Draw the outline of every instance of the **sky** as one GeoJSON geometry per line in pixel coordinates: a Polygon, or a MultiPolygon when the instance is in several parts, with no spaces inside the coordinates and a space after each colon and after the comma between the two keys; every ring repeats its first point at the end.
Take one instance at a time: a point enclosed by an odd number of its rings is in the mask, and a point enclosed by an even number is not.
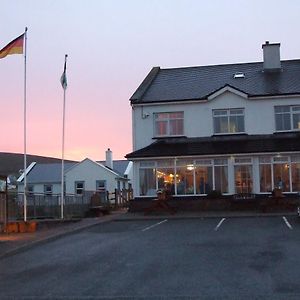
{"type": "MultiPolygon", "coordinates": [[[[123,159],[126,154],[132,151],[131,107],[129,99],[152,67],[171,68],[179,67],[262,61],[262,44],[266,41],[281,43],[281,59],[293,59],[300,58],[299,17],[300,1],[296,0],[281,1],[267,0],[133,0],[1,0],[0,19],[0,49],[21,34],[28,26],[27,45],[27,120],[26,124],[27,140],[27,153],[61,158],[62,136],[63,91],[59,80],[63,70],[64,55],[68,54],[67,72],[68,86],[66,93],[65,159],[81,160],[87,157],[96,160],[105,159],[105,150],[112,149],[114,159],[123,159]]],[[[11,55],[0,60],[0,98],[1,108],[0,123],[1,129],[0,152],[23,153],[24,149],[24,59],[23,55],[11,55]]]]}

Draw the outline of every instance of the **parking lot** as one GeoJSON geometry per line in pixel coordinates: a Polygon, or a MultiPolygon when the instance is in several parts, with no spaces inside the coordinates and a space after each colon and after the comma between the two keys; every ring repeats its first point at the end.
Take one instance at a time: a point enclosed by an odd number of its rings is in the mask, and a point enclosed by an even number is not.
{"type": "Polygon", "coordinates": [[[59,298],[113,298],[172,299],[189,298],[202,299],[300,299],[300,220],[295,216],[278,216],[276,217],[223,218],[172,219],[163,218],[155,220],[117,221],[101,224],[84,231],[38,246],[0,261],[0,299],[10,298],[31,297],[48,299],[59,298]]]}

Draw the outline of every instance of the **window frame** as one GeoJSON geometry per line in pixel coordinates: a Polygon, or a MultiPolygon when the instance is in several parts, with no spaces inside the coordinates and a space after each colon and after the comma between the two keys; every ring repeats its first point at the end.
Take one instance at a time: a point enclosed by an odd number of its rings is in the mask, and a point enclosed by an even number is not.
{"type": "Polygon", "coordinates": [[[175,136],[175,137],[184,135],[184,111],[173,111],[171,112],[159,112],[153,113],[153,118],[154,124],[153,122],[154,130],[154,137],[167,137],[171,136],[171,137],[175,136]],[[170,126],[171,121],[175,121],[173,120],[182,120],[182,131],[181,133],[171,134],[171,124],[170,126]],[[162,122],[162,121],[166,122],[166,132],[165,134],[161,134],[158,132],[157,131],[157,122],[160,122],[158,121],[162,122]],[[173,114],[182,114],[182,117],[169,117],[173,114]],[[159,114],[160,115],[163,115],[168,116],[164,119],[158,119],[159,114]]]}
{"type": "Polygon", "coordinates": [[[85,182],[83,181],[75,181],[75,195],[79,195],[80,196],[84,194],[85,188],[85,182]],[[82,188],[78,188],[77,185],[81,183],[82,184],[82,188]],[[76,192],[79,190],[83,191],[80,193],[76,192]]]}
{"type": "Polygon", "coordinates": [[[274,106],[274,111],[275,127],[275,131],[278,132],[279,132],[300,131],[300,128],[294,128],[294,115],[300,115],[300,105],[276,105],[278,106],[274,106]],[[277,115],[283,115],[285,114],[289,116],[289,129],[278,129],[278,126],[276,118],[277,115]],[[279,108],[283,109],[284,108],[288,108],[289,111],[284,112],[276,112],[276,108],[277,109],[279,108]],[[295,107],[296,109],[298,108],[299,110],[294,111],[295,107]]]}
{"type": "Polygon", "coordinates": [[[44,194],[48,196],[51,196],[53,193],[53,185],[51,184],[44,184],[44,194]],[[51,187],[50,188],[51,191],[47,191],[47,187],[51,187]]]}
{"type": "Polygon", "coordinates": [[[238,134],[242,134],[246,132],[245,129],[245,108],[241,107],[239,108],[232,108],[214,109],[212,110],[213,124],[213,134],[215,135],[219,135],[238,134]],[[243,118],[243,131],[239,131],[233,132],[230,131],[230,118],[233,116],[242,116],[243,118]],[[226,117],[227,119],[227,131],[225,132],[217,132],[215,124],[215,120],[218,118],[223,118],[226,117]],[[234,110],[242,110],[242,113],[240,114],[231,114],[232,111],[236,111],[234,110]],[[226,114],[219,115],[215,115],[216,112],[220,112],[225,110],[226,114]]]}

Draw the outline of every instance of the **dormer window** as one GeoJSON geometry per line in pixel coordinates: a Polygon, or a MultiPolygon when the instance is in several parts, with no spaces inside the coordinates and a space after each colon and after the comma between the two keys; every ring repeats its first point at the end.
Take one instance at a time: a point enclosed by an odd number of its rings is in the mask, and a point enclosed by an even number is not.
{"type": "Polygon", "coordinates": [[[276,106],[275,109],[275,119],[276,131],[282,131],[299,130],[300,128],[300,106],[276,106]]]}
{"type": "Polygon", "coordinates": [[[213,110],[214,135],[215,134],[221,134],[240,133],[244,133],[245,131],[244,120],[244,110],[243,108],[239,108],[237,109],[227,109],[213,110]]]}
{"type": "Polygon", "coordinates": [[[165,113],[155,113],[154,116],[154,134],[156,137],[171,136],[182,136],[184,131],[184,113],[182,112],[171,112],[165,113]]]}

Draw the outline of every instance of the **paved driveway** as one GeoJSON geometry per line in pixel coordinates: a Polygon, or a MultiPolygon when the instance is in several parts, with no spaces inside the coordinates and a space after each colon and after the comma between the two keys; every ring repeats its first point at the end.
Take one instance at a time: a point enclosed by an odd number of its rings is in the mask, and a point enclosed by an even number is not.
{"type": "Polygon", "coordinates": [[[82,299],[130,299],[134,298],[149,299],[258,299],[300,299],[300,220],[295,217],[267,217],[263,218],[212,218],[181,220],[160,220],[112,222],[99,225],[88,230],[41,245],[19,254],[0,260],[0,299],[15,298],[58,299],[56,298],[82,299]]]}

